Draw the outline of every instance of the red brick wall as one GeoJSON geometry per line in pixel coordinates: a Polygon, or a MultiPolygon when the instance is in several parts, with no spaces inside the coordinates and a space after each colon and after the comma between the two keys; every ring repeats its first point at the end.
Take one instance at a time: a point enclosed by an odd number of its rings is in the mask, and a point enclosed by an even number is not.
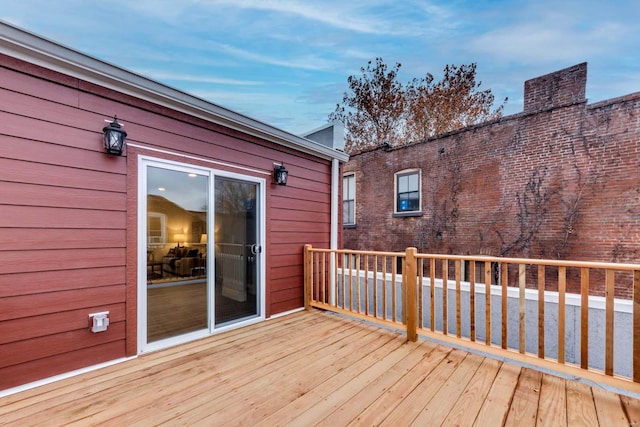
{"type": "MultiPolygon", "coordinates": [[[[584,96],[586,77],[586,63],[526,82],[525,86],[527,105],[538,112],[508,116],[497,122],[478,126],[399,148],[378,148],[352,156],[343,171],[356,173],[356,227],[343,230],[344,248],[400,251],[410,245],[429,253],[472,254],[597,261],[640,262],[640,93],[587,106],[584,96]],[[422,172],[422,215],[415,217],[394,217],[394,173],[407,168],[419,168],[422,172]],[[560,104],[550,109],[547,99],[560,104]]],[[[631,291],[625,286],[618,286],[616,296],[628,297],[631,291]]]]}
{"type": "Polygon", "coordinates": [[[582,63],[563,70],[528,80],[524,83],[524,112],[529,113],[539,111],[546,109],[569,105],[576,103],[583,103],[585,99],[587,72],[587,63],[582,63]]]}

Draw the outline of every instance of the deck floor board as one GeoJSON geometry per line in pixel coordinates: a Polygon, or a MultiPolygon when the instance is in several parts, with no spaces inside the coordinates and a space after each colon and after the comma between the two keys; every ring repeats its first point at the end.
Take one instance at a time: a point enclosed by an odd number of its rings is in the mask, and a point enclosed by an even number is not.
{"type": "Polygon", "coordinates": [[[506,425],[636,425],[640,416],[640,401],[589,385],[427,341],[408,343],[396,332],[329,313],[313,311],[297,313],[138,357],[127,361],[0,398],[0,426],[65,425],[321,425],[472,425],[483,426],[506,425]]]}

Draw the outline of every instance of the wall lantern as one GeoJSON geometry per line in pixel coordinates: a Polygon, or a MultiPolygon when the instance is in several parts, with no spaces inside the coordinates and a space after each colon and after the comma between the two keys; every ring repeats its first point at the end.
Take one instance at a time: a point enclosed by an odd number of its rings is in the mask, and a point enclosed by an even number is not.
{"type": "Polygon", "coordinates": [[[121,127],[117,120],[117,116],[114,116],[113,122],[110,122],[109,125],[103,128],[104,138],[104,146],[108,153],[117,155],[121,155],[124,147],[125,137],[126,139],[127,134],[121,127]]]}
{"type": "Polygon", "coordinates": [[[279,185],[283,185],[283,186],[287,184],[288,174],[288,172],[283,163],[279,164],[274,164],[274,178],[275,182],[279,185]]]}

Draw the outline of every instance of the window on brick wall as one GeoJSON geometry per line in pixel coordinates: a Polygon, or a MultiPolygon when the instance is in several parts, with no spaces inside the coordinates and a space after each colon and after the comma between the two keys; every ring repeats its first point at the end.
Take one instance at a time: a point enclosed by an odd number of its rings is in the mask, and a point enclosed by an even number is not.
{"type": "Polygon", "coordinates": [[[413,213],[421,211],[421,207],[420,170],[415,169],[402,171],[395,174],[395,213],[413,213]]]}
{"type": "Polygon", "coordinates": [[[343,176],[343,221],[344,225],[355,225],[355,174],[349,174],[343,176]]]}

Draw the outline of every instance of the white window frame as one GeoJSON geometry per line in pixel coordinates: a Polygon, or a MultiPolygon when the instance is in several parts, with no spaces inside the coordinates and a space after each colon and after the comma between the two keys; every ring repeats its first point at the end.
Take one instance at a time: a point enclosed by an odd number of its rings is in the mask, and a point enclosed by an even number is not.
{"type": "Polygon", "coordinates": [[[423,212],[422,211],[422,184],[421,169],[415,168],[398,171],[394,175],[394,181],[393,204],[394,214],[401,215],[409,215],[423,212]],[[418,207],[416,210],[406,211],[398,211],[398,177],[406,175],[411,175],[416,173],[418,176],[418,207]]]}
{"type": "Polygon", "coordinates": [[[167,243],[166,232],[166,214],[155,212],[148,212],[147,215],[148,220],[152,218],[160,220],[160,231],[159,229],[160,234],[157,238],[157,240],[152,238],[148,236],[148,246],[159,245],[163,245],[167,243]]]}
{"type": "Polygon", "coordinates": [[[343,225],[351,226],[356,224],[356,174],[353,172],[343,174],[343,194],[342,198],[343,220],[344,221],[343,225]],[[353,222],[347,222],[346,218],[344,218],[344,203],[347,201],[353,201],[353,222]],[[348,199],[345,198],[347,191],[347,186],[344,185],[346,178],[353,178],[353,191],[352,198],[348,199]]]}

